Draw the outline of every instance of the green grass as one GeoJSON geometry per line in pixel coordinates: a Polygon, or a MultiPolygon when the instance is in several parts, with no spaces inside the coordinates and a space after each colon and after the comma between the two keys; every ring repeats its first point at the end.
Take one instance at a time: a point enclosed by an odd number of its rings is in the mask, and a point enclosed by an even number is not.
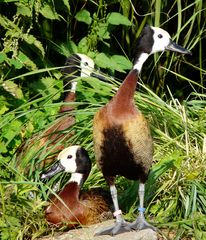
{"type": "MultiPolygon", "coordinates": [[[[206,186],[205,178],[206,170],[205,164],[206,156],[203,152],[203,141],[206,133],[205,128],[206,123],[205,106],[205,95],[197,93],[189,99],[181,103],[172,96],[166,101],[163,100],[147,87],[141,83],[141,91],[135,94],[136,103],[147,118],[150,123],[155,145],[154,164],[151,170],[146,190],[146,195],[147,217],[152,219],[157,225],[161,229],[173,230],[176,238],[186,236],[192,236],[198,239],[205,234],[206,194],[205,190],[206,186]]],[[[15,154],[9,157],[1,157],[0,163],[1,165],[1,210],[2,216],[1,221],[1,225],[3,239],[15,238],[34,238],[39,235],[50,232],[44,218],[43,210],[48,198],[48,187],[50,190],[57,180],[61,179],[62,184],[65,184],[69,176],[58,176],[48,181],[46,185],[42,184],[39,179],[42,169],[38,169],[32,175],[28,176],[23,175],[16,167],[16,158],[15,154]],[[30,191],[34,192],[35,199],[30,198],[30,191]]],[[[93,162],[92,172],[85,184],[84,188],[97,187],[101,186],[107,188],[101,174],[95,165],[92,138],[92,119],[95,112],[110,99],[119,83],[112,80],[110,83],[103,83],[92,78],[87,79],[79,82],[78,93],[80,104],[77,103],[77,110],[74,112],[78,122],[71,128],[76,130],[76,134],[68,144],[80,144],[86,147],[93,162]],[[100,95],[100,91],[104,93],[100,95]]],[[[137,205],[136,194],[138,186],[136,182],[126,180],[120,177],[117,181],[117,185],[119,189],[121,206],[125,213],[127,218],[134,219],[137,205]]],[[[22,112],[18,110],[13,112],[15,118],[3,125],[3,129],[17,120],[22,118],[22,112]]],[[[28,118],[25,123],[36,125],[35,121],[39,122],[38,118],[30,119],[30,111],[24,111],[24,117],[28,115],[28,118]]],[[[49,104],[50,112],[52,107],[56,110],[56,105],[49,104]]],[[[44,110],[48,108],[47,103],[41,106],[44,110]]],[[[33,157],[30,157],[27,164],[33,161],[33,157]]],[[[38,110],[31,113],[35,116],[38,110]]],[[[7,118],[7,113],[3,117],[7,118]]]]}
{"type": "MultiPolygon", "coordinates": [[[[47,11],[37,2],[30,2],[26,6],[24,0],[12,3],[2,1],[2,10],[9,6],[10,12],[2,11],[0,17],[1,50],[0,57],[1,68],[0,91],[0,239],[35,239],[42,235],[51,234],[55,231],[49,227],[44,218],[44,210],[51,190],[56,181],[61,180],[60,188],[69,180],[66,174],[56,176],[48,181],[45,186],[38,178],[44,169],[33,170],[33,165],[47,157],[41,148],[38,153],[30,151],[26,155],[21,167],[17,168],[17,160],[16,151],[22,142],[37,133],[41,134],[55,119],[61,104],[62,85],[59,59],[63,62],[67,55],[74,52],[88,53],[103,70],[123,79],[131,64],[128,59],[132,60],[135,41],[146,23],[164,28],[170,32],[173,40],[192,51],[193,57],[184,57],[169,53],[159,54],[149,58],[143,69],[135,97],[136,103],[149,121],[154,141],[154,163],[147,183],[145,201],[147,207],[146,214],[147,218],[156,224],[163,239],[206,239],[206,224],[205,220],[206,208],[206,169],[205,165],[206,157],[206,116],[205,57],[204,50],[206,31],[205,23],[206,7],[205,2],[201,0],[191,1],[136,1],[87,1],[83,7],[80,0],[75,7],[72,2],[62,1],[61,9],[53,4],[45,3],[47,11]],[[122,13],[127,19],[124,25],[119,24],[109,25],[108,15],[113,12],[122,13]],[[79,21],[75,16],[83,8],[89,11],[91,24],[79,21]],[[30,170],[30,174],[26,174],[20,169],[26,165],[30,170]],[[34,193],[34,198],[30,197],[30,192],[34,193]]],[[[95,163],[93,150],[92,133],[92,120],[96,111],[111,99],[119,85],[119,81],[109,78],[107,83],[100,82],[92,78],[79,81],[78,87],[78,97],[74,114],[78,122],[68,131],[75,130],[75,134],[66,144],[80,144],[88,150],[93,163],[92,171],[84,186],[85,189],[100,186],[107,189],[105,182],[95,163]]],[[[135,218],[138,201],[136,197],[138,183],[121,178],[117,179],[120,202],[126,218],[131,220],[135,218]]]]}

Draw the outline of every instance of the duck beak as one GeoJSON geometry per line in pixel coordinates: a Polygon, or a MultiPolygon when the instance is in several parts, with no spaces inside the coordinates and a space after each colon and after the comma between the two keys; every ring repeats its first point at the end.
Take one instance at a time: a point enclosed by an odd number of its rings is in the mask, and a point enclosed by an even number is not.
{"type": "Polygon", "coordinates": [[[41,175],[40,179],[43,180],[49,178],[50,178],[56,174],[65,170],[64,166],[60,163],[60,161],[55,164],[49,169],[44,173],[41,175]]]}
{"type": "Polygon", "coordinates": [[[191,51],[190,51],[175,43],[171,40],[170,41],[170,42],[168,46],[166,47],[166,51],[167,50],[180,53],[183,54],[187,54],[192,55],[191,51]]]}
{"type": "Polygon", "coordinates": [[[100,79],[98,80],[106,81],[106,79],[103,75],[98,73],[92,72],[90,76],[96,78],[100,79]]]}

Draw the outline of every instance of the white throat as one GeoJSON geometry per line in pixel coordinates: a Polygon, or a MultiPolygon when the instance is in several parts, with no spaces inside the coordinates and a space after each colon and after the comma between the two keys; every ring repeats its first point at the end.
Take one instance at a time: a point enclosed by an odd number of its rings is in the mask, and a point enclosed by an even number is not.
{"type": "Polygon", "coordinates": [[[141,70],[144,63],[147,59],[149,56],[150,55],[146,53],[142,53],[136,61],[133,67],[133,69],[135,69],[140,73],[141,70]]]}
{"type": "Polygon", "coordinates": [[[78,81],[72,81],[71,83],[71,87],[70,92],[76,93],[74,92],[76,92],[77,82],[78,81]]]}
{"type": "Polygon", "coordinates": [[[83,174],[79,173],[72,173],[71,175],[71,179],[70,177],[69,182],[75,182],[79,185],[83,184],[82,183],[83,178],[83,174]]]}

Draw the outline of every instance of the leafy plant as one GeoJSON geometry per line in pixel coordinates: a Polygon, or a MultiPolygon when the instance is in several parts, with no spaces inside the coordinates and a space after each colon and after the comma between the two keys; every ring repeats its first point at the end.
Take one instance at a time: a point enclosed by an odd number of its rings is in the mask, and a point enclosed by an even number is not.
{"type": "MultiPolygon", "coordinates": [[[[0,69],[1,73],[0,84],[0,225],[1,239],[34,239],[41,235],[52,231],[45,222],[43,210],[53,185],[60,180],[60,188],[69,179],[67,175],[58,175],[43,185],[39,179],[42,169],[33,172],[31,164],[30,175],[23,174],[16,166],[16,151],[22,142],[28,140],[36,133],[40,133],[56,119],[58,110],[61,105],[61,97],[63,89],[61,69],[67,56],[77,52],[88,54],[102,71],[116,77],[107,77],[107,82],[102,82],[92,78],[78,81],[78,97],[74,113],[77,121],[71,129],[77,133],[66,144],[80,144],[86,147],[93,161],[92,171],[85,185],[85,189],[99,186],[107,188],[105,182],[94,161],[92,137],[92,121],[94,113],[110,99],[131,67],[135,52],[135,42],[146,23],[164,28],[169,31],[174,41],[192,50],[194,56],[185,58],[177,55],[165,54],[150,57],[141,74],[138,90],[135,96],[135,101],[150,123],[155,145],[154,163],[148,181],[146,195],[147,216],[157,223],[163,239],[182,239],[186,238],[205,239],[205,216],[206,212],[205,185],[205,138],[206,134],[205,93],[205,57],[204,53],[205,29],[205,4],[203,0],[191,1],[141,1],[119,0],[109,1],[105,0],[91,1],[34,1],[28,0],[8,1],[4,0],[0,4],[0,69]]],[[[118,178],[121,206],[127,218],[132,219],[136,216],[137,196],[137,183],[118,178]]],[[[42,153],[40,159],[35,152],[29,151],[26,155],[26,163],[34,163],[46,157],[41,148],[42,153]]]]}

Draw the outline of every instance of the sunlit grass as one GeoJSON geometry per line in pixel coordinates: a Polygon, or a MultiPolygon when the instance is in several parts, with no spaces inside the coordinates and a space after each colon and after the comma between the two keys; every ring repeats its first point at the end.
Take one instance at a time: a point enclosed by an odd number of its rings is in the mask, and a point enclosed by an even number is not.
{"type": "MultiPolygon", "coordinates": [[[[204,142],[206,118],[205,111],[205,95],[196,93],[193,98],[187,100],[181,103],[171,95],[171,98],[166,101],[163,100],[142,83],[141,92],[137,92],[135,96],[136,103],[147,118],[150,123],[153,135],[155,147],[154,162],[147,185],[146,201],[147,207],[147,217],[152,216],[152,221],[156,222],[158,227],[169,229],[182,229],[182,231],[177,231],[175,234],[182,236],[187,234],[191,235],[194,227],[194,234],[198,235],[205,230],[203,217],[206,212],[206,196],[205,191],[206,187],[205,176],[206,172],[205,163],[205,155],[203,152],[203,142],[204,142]]],[[[3,231],[10,227],[14,226],[12,234],[29,235],[35,230],[37,235],[48,232],[48,228],[44,218],[43,210],[48,198],[48,194],[56,182],[60,180],[60,187],[68,180],[69,176],[65,174],[56,176],[47,182],[47,186],[41,183],[39,177],[43,169],[37,169],[30,177],[22,175],[16,168],[14,155],[12,161],[1,158],[2,173],[1,176],[1,198],[4,199],[1,204],[2,217],[3,223],[10,222],[3,231]],[[30,192],[34,192],[35,198],[30,198],[30,192]],[[35,219],[38,214],[38,223],[35,219]],[[15,205],[15,215],[13,209],[15,205]]],[[[92,187],[107,187],[100,171],[97,169],[94,158],[92,136],[92,122],[93,116],[97,110],[108,101],[119,84],[113,80],[109,83],[102,83],[88,78],[87,81],[80,81],[78,87],[81,100],[74,112],[77,122],[72,128],[76,133],[68,143],[68,145],[75,144],[80,144],[88,150],[93,163],[93,167],[90,175],[84,187],[86,189],[92,187]],[[86,93],[89,93],[88,102],[86,93]],[[100,90],[104,93],[100,96],[100,90]]],[[[136,198],[137,186],[135,182],[125,180],[124,178],[118,178],[117,183],[120,194],[120,201],[122,209],[127,213],[126,217],[130,219],[134,218],[136,214],[136,209],[138,202],[136,198]]],[[[10,124],[22,113],[17,110],[16,118],[7,123],[10,124]]],[[[23,115],[30,115],[30,110],[23,115]]],[[[41,108],[48,108],[46,104],[41,108]]],[[[41,159],[44,159],[44,155],[41,155],[41,159]]],[[[27,162],[33,161],[33,157],[27,162]]],[[[57,109],[55,103],[53,108],[57,109]]],[[[41,133],[41,128],[37,131],[41,133]]]]}
{"type": "MultiPolygon", "coordinates": [[[[137,1],[121,1],[121,8],[133,24],[131,28],[132,39],[128,30],[122,29],[122,39],[114,35],[112,39],[120,48],[124,56],[130,56],[133,49],[133,42],[139,35],[145,23],[161,27],[170,32],[171,22],[174,23],[172,39],[193,52],[193,57],[184,57],[169,53],[157,55],[150,58],[143,68],[139,85],[135,97],[136,103],[147,118],[150,125],[154,141],[154,161],[147,184],[145,200],[147,218],[159,228],[162,239],[206,239],[206,163],[206,99],[204,46],[203,42],[206,34],[205,23],[205,1],[164,1],[158,0],[151,2],[148,7],[144,2],[141,11],[146,11],[141,15],[135,6],[139,6],[137,1]],[[184,95],[184,89],[179,89],[181,100],[175,97],[176,91],[171,88],[173,82],[184,83],[185,87],[190,87],[190,92],[184,95]]],[[[10,98],[9,104],[6,99],[0,99],[5,105],[0,116],[0,234],[1,240],[14,239],[35,239],[39,236],[54,232],[46,222],[44,216],[44,209],[55,182],[60,182],[60,189],[70,177],[66,174],[60,174],[48,180],[46,184],[40,181],[40,176],[44,169],[38,168],[34,170],[35,164],[42,161],[49,153],[44,151],[45,146],[37,151],[30,149],[25,154],[25,158],[18,167],[16,152],[22,141],[28,140],[35,134],[43,135],[45,129],[53,123],[58,115],[58,110],[61,105],[60,96],[63,90],[62,82],[58,80],[62,77],[59,71],[60,67],[48,67],[9,77],[3,76],[2,81],[16,81],[21,85],[33,77],[37,82],[25,90],[23,99],[10,98]],[[42,87],[38,84],[45,80],[43,76],[47,76],[52,84],[42,87]],[[20,168],[29,167],[29,174],[23,173],[20,168]],[[12,107],[17,103],[18,107],[12,107]]],[[[107,83],[100,82],[93,78],[79,80],[78,86],[77,99],[73,113],[76,119],[76,124],[64,132],[76,131],[74,135],[64,145],[79,144],[85,147],[89,152],[93,165],[90,175],[84,186],[85,191],[93,186],[109,189],[95,163],[92,136],[92,120],[96,111],[110,100],[122,80],[109,78],[107,83]]],[[[138,201],[137,196],[138,183],[119,177],[117,183],[121,207],[124,211],[125,217],[131,220],[136,217],[138,201]]],[[[70,48],[66,49],[66,44],[61,44],[57,47],[62,48],[63,56],[70,52],[70,48]]],[[[13,93],[8,90],[7,94],[13,93]]]]}

